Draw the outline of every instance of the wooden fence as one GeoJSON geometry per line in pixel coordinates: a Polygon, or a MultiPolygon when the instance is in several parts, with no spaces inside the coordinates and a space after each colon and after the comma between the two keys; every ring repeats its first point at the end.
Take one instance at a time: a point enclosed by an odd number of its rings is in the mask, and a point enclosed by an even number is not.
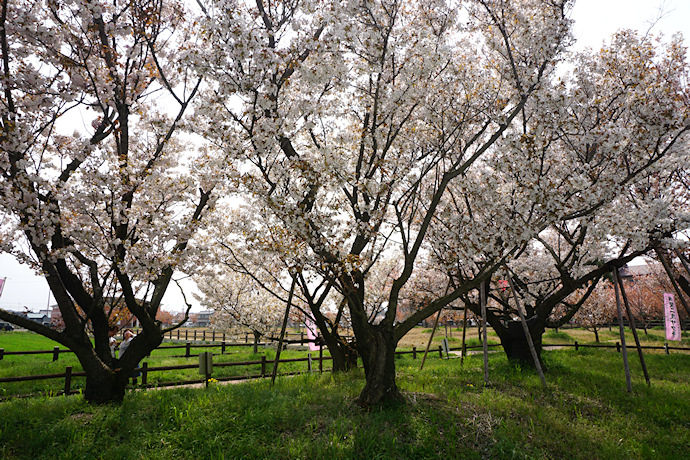
{"type": "MultiPolygon", "coordinates": [[[[135,388],[166,387],[202,383],[206,380],[205,378],[149,384],[148,377],[153,372],[160,372],[174,370],[199,369],[199,364],[188,364],[169,366],[149,367],[147,362],[143,362],[138,370],[141,374],[141,384],[135,388]]],[[[0,378],[0,383],[35,381],[50,379],[64,379],[64,389],[50,394],[54,395],[72,394],[72,377],[86,377],[86,372],[73,372],[73,367],[67,366],[64,373],[0,378]]],[[[257,373],[239,376],[225,377],[214,377],[219,381],[243,380],[264,378],[268,377],[266,356],[262,356],[260,360],[236,362],[213,363],[213,367],[251,366],[258,366],[257,373]]],[[[318,371],[323,373],[324,369],[323,363],[333,359],[329,356],[324,356],[321,349],[317,358],[312,358],[310,353],[307,358],[290,358],[278,360],[280,363],[307,362],[307,368],[303,371],[283,373],[278,375],[291,375],[314,371],[315,361],[318,365],[318,371]]],[[[186,348],[186,354],[180,357],[192,357],[199,356],[190,353],[191,348],[215,347],[219,345],[205,344],[192,346],[189,343],[183,346],[164,347],[160,348],[186,348]]],[[[14,397],[33,396],[31,395],[12,395],[1,399],[9,399],[14,397]]],[[[19,354],[27,352],[11,352],[11,354],[19,354]]]]}
{"type": "MultiPolygon", "coordinates": [[[[190,348],[218,347],[222,347],[222,353],[224,353],[226,348],[235,347],[245,347],[254,343],[253,342],[235,343],[229,343],[225,341],[225,334],[222,334],[223,341],[212,343],[192,344],[193,339],[182,345],[166,345],[158,347],[157,349],[169,349],[182,348],[186,349],[185,357],[196,356],[190,354],[190,348]]],[[[68,349],[61,349],[57,346],[50,350],[18,351],[6,351],[0,347],[0,361],[4,356],[17,355],[52,354],[52,361],[58,361],[60,353],[73,353],[73,351],[68,349]]],[[[298,344],[303,347],[311,341],[303,336],[305,334],[299,334],[299,340],[285,340],[283,344],[298,344]]],[[[264,347],[270,345],[270,342],[260,342],[256,345],[264,347]]],[[[205,339],[198,338],[198,341],[205,341],[205,339]]],[[[218,334],[219,339],[222,336],[218,334]]]]}
{"type": "MultiPolygon", "coordinates": [[[[143,362],[140,369],[141,375],[141,384],[135,388],[167,387],[201,383],[206,382],[205,378],[149,384],[148,377],[153,372],[160,372],[172,370],[198,369],[198,364],[189,364],[170,366],[149,367],[147,362],[143,362]]],[[[71,394],[72,377],[86,377],[85,372],[73,372],[72,367],[66,367],[65,373],[0,378],[0,383],[43,380],[48,379],[64,379],[64,389],[53,393],[54,395],[71,394]]],[[[215,377],[219,381],[232,381],[267,378],[267,358],[263,355],[260,360],[251,361],[220,363],[214,363],[212,367],[249,366],[259,366],[258,373],[239,376],[223,377],[215,377]]],[[[278,374],[284,376],[314,371],[314,361],[318,361],[318,372],[324,372],[323,361],[333,360],[320,350],[318,358],[312,358],[310,354],[307,358],[299,358],[281,359],[278,363],[301,362],[307,362],[307,370],[278,374]]],[[[581,348],[614,348],[621,353],[621,346],[619,342],[612,344],[581,344],[576,341],[574,343],[558,344],[545,344],[542,348],[566,348],[571,347],[577,350],[581,348]]],[[[203,344],[193,345],[187,343],[181,346],[171,346],[159,348],[185,348],[186,353],[183,357],[192,357],[199,355],[190,354],[191,348],[218,347],[218,344],[203,344]]],[[[690,352],[690,348],[669,346],[667,342],[662,346],[641,346],[641,349],[664,350],[667,355],[673,350],[690,352]]],[[[413,359],[424,353],[413,346],[412,350],[396,351],[396,356],[411,354],[413,359]]],[[[6,352],[6,354],[23,354],[56,353],[52,351],[6,352]]],[[[443,358],[444,353],[443,348],[440,344],[437,349],[433,350],[434,355],[437,351],[439,358],[443,358]]],[[[475,349],[482,349],[481,345],[464,347],[466,350],[475,349]]],[[[448,351],[462,351],[462,347],[451,347],[448,351]]],[[[33,395],[14,395],[2,398],[6,399],[33,395]]],[[[246,346],[243,344],[226,344],[226,346],[246,346]]],[[[501,344],[489,344],[489,347],[497,347],[501,344]]],[[[637,346],[628,346],[630,350],[637,346]]],[[[69,350],[59,350],[59,352],[66,352],[69,350]]]]}

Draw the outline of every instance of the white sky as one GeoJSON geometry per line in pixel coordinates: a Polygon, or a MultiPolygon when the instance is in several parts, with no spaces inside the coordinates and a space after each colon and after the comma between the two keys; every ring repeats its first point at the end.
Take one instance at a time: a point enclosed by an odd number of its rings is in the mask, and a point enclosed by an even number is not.
{"type": "MultiPolygon", "coordinates": [[[[683,33],[686,43],[690,44],[690,0],[577,0],[571,16],[575,21],[573,33],[577,41],[576,48],[590,47],[595,48],[599,47],[605,39],[620,28],[633,28],[645,34],[653,23],[652,34],[662,33],[667,36],[679,31],[683,33]]],[[[0,254],[0,277],[7,278],[4,290],[0,296],[0,308],[12,310],[22,310],[26,307],[33,311],[44,309],[54,302],[44,279],[35,275],[33,270],[21,265],[7,254],[0,254]]],[[[183,306],[182,298],[176,285],[171,284],[163,302],[164,309],[177,312],[182,310],[183,306]]],[[[202,310],[188,292],[187,300],[195,304],[194,311],[202,310]]],[[[191,288],[191,282],[186,285],[191,288]]]]}

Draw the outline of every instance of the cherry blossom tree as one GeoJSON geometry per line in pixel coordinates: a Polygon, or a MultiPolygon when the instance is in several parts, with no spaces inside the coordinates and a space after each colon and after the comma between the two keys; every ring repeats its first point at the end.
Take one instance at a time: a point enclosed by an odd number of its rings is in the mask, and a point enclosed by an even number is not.
{"type": "MultiPolygon", "coordinates": [[[[557,327],[570,320],[597,282],[607,273],[652,249],[662,233],[687,227],[687,214],[673,210],[677,195],[673,178],[678,169],[687,168],[686,142],[688,129],[687,67],[684,49],[677,37],[664,46],[650,38],[623,31],[597,53],[589,52],[576,56],[577,67],[571,77],[555,83],[525,106],[521,122],[508,131],[495,151],[460,184],[449,187],[443,205],[435,217],[432,240],[437,261],[461,286],[488,270],[500,278],[506,264],[523,300],[532,337],[539,351],[542,335],[546,327],[557,327]],[[563,317],[554,319],[551,315],[558,306],[565,306],[563,317]],[[664,185],[647,194],[649,182],[664,185]],[[583,296],[572,295],[585,286],[583,296]]],[[[498,334],[509,358],[533,362],[525,343],[520,347],[515,341],[524,340],[519,324],[505,320],[517,318],[508,300],[497,312],[489,309],[488,321],[498,334]]],[[[480,306],[467,295],[466,300],[477,314],[480,306]]]]}
{"type": "Polygon", "coordinates": [[[57,341],[74,352],[86,373],[85,399],[96,404],[123,400],[126,383],[135,365],[161,343],[165,330],[156,318],[175,270],[194,270],[186,262],[188,254],[194,250],[190,243],[206,210],[213,205],[213,181],[205,178],[205,154],[188,148],[175,134],[201,81],[185,69],[184,51],[195,45],[186,30],[184,5],[174,1],[146,0],[118,1],[79,0],[63,1],[2,0],[0,18],[2,93],[0,104],[0,174],[1,248],[33,267],[46,278],[64,321],[64,331],[53,330],[0,309],[0,317],[57,341]],[[111,358],[108,343],[109,309],[107,299],[118,297],[143,328],[120,359],[111,358]]]}
{"type": "Polygon", "coordinates": [[[258,343],[262,336],[276,336],[275,331],[279,330],[285,307],[282,302],[264,289],[250,276],[224,268],[217,268],[212,272],[204,272],[198,277],[197,286],[202,295],[198,297],[204,307],[215,312],[212,318],[213,327],[226,331],[237,332],[243,332],[248,329],[254,334],[254,353],[258,353],[258,343]]]}
{"type": "Polygon", "coordinates": [[[573,319],[577,324],[594,333],[596,343],[600,343],[599,331],[612,321],[616,315],[615,298],[613,290],[613,285],[609,282],[602,282],[597,287],[577,311],[573,317],[573,319]]]}
{"type": "Polygon", "coordinates": [[[489,269],[396,323],[400,292],[412,276],[417,259],[424,254],[431,223],[450,184],[462,182],[483,156],[488,155],[542,87],[568,41],[567,1],[511,1],[485,0],[462,3],[435,1],[300,2],[259,0],[255,2],[203,2],[207,46],[199,49],[199,72],[211,82],[197,115],[206,122],[200,128],[208,140],[232,156],[234,184],[243,190],[251,204],[267,211],[295,245],[283,256],[311,277],[320,277],[345,297],[367,381],[358,402],[365,406],[403,400],[395,383],[394,349],[399,339],[420,321],[472,289],[491,273],[489,269]],[[366,311],[367,273],[383,252],[400,262],[400,272],[386,289],[386,310],[383,319],[372,321],[366,311]]]}

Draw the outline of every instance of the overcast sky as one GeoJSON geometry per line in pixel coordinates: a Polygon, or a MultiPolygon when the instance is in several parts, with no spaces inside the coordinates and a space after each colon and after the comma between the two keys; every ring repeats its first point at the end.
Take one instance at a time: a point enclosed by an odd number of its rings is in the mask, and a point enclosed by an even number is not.
{"type": "MultiPolygon", "coordinates": [[[[644,33],[650,29],[655,35],[660,32],[668,36],[678,31],[682,32],[686,39],[686,43],[690,44],[690,0],[577,0],[571,17],[575,20],[574,35],[577,41],[576,48],[591,47],[597,49],[607,37],[620,28],[629,28],[636,29],[644,33]]],[[[11,257],[5,254],[0,254],[0,278],[6,278],[5,288],[0,297],[0,308],[12,310],[22,310],[25,306],[34,311],[45,308],[54,302],[44,279],[35,275],[32,270],[19,264],[11,257]]],[[[171,284],[163,302],[164,309],[172,311],[179,311],[184,307],[177,285],[171,284]]],[[[188,301],[196,303],[188,294],[188,301]]],[[[196,312],[202,308],[195,307],[196,312]]]]}

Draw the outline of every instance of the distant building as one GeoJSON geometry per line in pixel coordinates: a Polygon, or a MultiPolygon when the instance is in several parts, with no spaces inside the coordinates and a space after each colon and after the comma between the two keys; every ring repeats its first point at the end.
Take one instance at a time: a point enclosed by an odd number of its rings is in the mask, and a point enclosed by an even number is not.
{"type": "Polygon", "coordinates": [[[23,314],[25,317],[33,321],[46,326],[50,326],[50,316],[47,315],[43,313],[36,313],[28,312],[23,314]]]}
{"type": "Polygon", "coordinates": [[[203,311],[196,314],[196,326],[201,327],[207,327],[210,325],[211,319],[212,314],[213,316],[214,311],[203,311]]]}

